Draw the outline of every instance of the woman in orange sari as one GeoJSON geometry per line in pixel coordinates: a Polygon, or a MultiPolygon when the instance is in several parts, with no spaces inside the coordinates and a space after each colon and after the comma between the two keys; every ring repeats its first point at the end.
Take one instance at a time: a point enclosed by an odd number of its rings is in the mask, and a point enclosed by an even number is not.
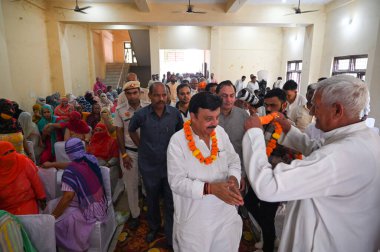
{"type": "Polygon", "coordinates": [[[24,155],[17,153],[14,147],[10,142],[0,141],[0,208],[14,215],[31,214],[39,214],[39,205],[43,210],[46,205],[46,195],[43,186],[37,173],[38,170],[33,161],[28,158],[24,155]]]}
{"type": "Polygon", "coordinates": [[[74,106],[68,103],[70,101],[65,97],[64,97],[60,99],[60,104],[54,109],[54,113],[55,115],[60,117],[63,119],[68,119],[69,117],[70,112],[74,111],[74,106]]]}

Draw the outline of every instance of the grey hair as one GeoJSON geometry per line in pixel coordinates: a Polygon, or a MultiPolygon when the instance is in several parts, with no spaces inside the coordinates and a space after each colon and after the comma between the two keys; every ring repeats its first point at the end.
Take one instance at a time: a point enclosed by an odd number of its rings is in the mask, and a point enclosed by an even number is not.
{"type": "Polygon", "coordinates": [[[321,93],[321,102],[327,105],[331,105],[335,103],[339,103],[342,104],[345,110],[348,111],[347,116],[352,119],[356,118],[360,119],[361,112],[367,104],[369,97],[369,92],[366,84],[361,80],[352,76],[346,75],[337,75],[317,83],[317,87],[316,92],[321,93]]]}

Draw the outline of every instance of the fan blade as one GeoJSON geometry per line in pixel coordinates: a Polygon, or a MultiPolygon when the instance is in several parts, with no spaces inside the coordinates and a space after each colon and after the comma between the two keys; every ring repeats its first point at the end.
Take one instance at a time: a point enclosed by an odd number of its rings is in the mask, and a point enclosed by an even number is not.
{"type": "Polygon", "coordinates": [[[56,6],[54,6],[54,8],[68,10],[76,10],[74,9],[68,8],[56,6]]]}
{"type": "Polygon", "coordinates": [[[287,13],[289,14],[285,14],[284,16],[293,15],[297,14],[295,13],[287,13]]]}
{"type": "Polygon", "coordinates": [[[181,11],[173,11],[170,13],[184,13],[181,11]]]}
{"type": "Polygon", "coordinates": [[[75,12],[79,12],[84,14],[88,14],[87,13],[81,10],[74,10],[75,12]]]}
{"type": "Polygon", "coordinates": [[[299,13],[305,13],[316,12],[320,10],[309,10],[307,11],[302,11],[299,13]]]}
{"type": "Polygon", "coordinates": [[[82,11],[90,8],[93,6],[85,6],[87,7],[82,7],[78,9],[78,10],[82,11]]]}
{"type": "Polygon", "coordinates": [[[205,14],[208,12],[198,11],[190,11],[192,12],[188,12],[191,13],[201,14],[205,14]]]}

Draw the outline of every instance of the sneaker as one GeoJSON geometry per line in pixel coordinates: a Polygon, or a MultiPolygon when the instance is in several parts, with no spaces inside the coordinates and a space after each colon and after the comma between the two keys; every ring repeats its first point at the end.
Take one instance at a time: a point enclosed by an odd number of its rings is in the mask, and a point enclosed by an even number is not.
{"type": "Polygon", "coordinates": [[[133,218],[132,216],[128,221],[127,223],[129,228],[132,229],[137,229],[140,224],[139,217],[133,218]]]}

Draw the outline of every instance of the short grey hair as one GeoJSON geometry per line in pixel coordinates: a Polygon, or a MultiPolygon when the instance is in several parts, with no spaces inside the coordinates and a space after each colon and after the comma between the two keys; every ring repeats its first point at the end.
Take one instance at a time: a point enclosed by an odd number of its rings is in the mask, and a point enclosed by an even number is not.
{"type": "Polygon", "coordinates": [[[361,80],[352,76],[346,75],[337,75],[317,83],[317,88],[315,92],[321,93],[321,102],[327,105],[331,105],[335,103],[338,103],[342,104],[345,110],[350,111],[346,115],[353,119],[356,118],[360,119],[361,112],[367,104],[369,97],[369,92],[366,84],[361,80]]]}

